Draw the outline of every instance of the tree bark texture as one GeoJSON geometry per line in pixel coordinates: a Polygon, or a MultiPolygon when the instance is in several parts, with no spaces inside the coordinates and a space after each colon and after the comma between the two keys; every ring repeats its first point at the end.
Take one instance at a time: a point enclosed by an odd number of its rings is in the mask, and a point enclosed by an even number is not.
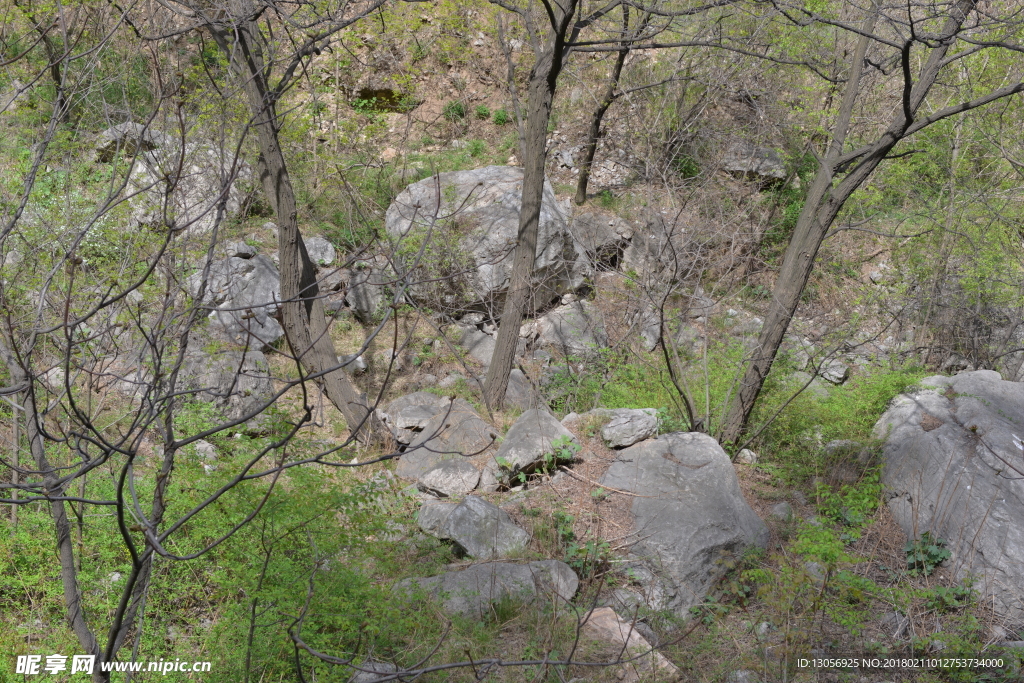
{"type": "Polygon", "coordinates": [[[285,158],[278,139],[278,124],[264,74],[264,61],[259,51],[258,30],[253,22],[247,22],[240,31],[221,34],[222,47],[234,44],[240,54],[228,56],[237,57],[246,95],[254,121],[260,152],[260,173],[263,189],[274,208],[278,221],[278,236],[282,323],[290,347],[301,366],[310,374],[322,374],[320,380],[327,396],[344,416],[351,432],[365,443],[376,439],[377,426],[365,398],[351,383],[339,365],[337,355],[330,335],[313,265],[306,250],[298,225],[296,201],[285,158]]]}
{"type": "Polygon", "coordinates": [[[623,41],[620,49],[617,53],[611,76],[604,94],[593,112],[584,151],[584,155],[579,167],[579,174],[574,202],[578,205],[583,205],[586,201],[588,184],[600,134],[603,117],[616,98],[615,92],[621,75],[625,60],[630,50],[628,43],[625,38],[629,22],[629,6],[623,6],[623,41]]]}
{"type": "Polygon", "coordinates": [[[545,175],[547,129],[558,76],[564,64],[564,40],[570,21],[576,10],[577,0],[568,0],[564,6],[553,5],[561,14],[557,17],[552,16],[547,38],[530,74],[527,122],[523,151],[524,174],[518,236],[513,256],[513,268],[493,355],[484,385],[484,401],[489,408],[496,409],[501,407],[514,361],[520,326],[532,296],[531,282],[534,270],[545,175]]]}
{"type": "Polygon", "coordinates": [[[951,8],[942,33],[943,38],[932,48],[915,84],[910,79],[910,41],[904,46],[902,57],[905,76],[902,108],[898,110],[885,132],[868,148],[854,167],[837,185],[833,186],[835,172],[849,128],[866,51],[876,14],[873,9],[865,22],[865,28],[857,48],[830,146],[819,167],[787,248],[758,343],[748,360],[748,365],[721,430],[721,442],[736,443],[744,433],[760,392],[798,306],[819,249],[837,215],[851,195],[865,182],[895,145],[907,135],[915,116],[943,67],[943,60],[967,16],[974,10],[977,0],[961,0],[951,8]]]}

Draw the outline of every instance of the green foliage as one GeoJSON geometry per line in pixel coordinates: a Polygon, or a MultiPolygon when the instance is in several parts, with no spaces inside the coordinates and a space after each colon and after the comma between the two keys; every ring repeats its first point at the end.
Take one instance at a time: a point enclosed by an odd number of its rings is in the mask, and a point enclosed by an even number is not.
{"type": "Polygon", "coordinates": [[[969,607],[973,603],[974,595],[972,584],[969,582],[949,587],[943,586],[937,586],[923,592],[924,604],[927,609],[945,613],[969,607]]]}
{"type": "Polygon", "coordinates": [[[617,205],[617,200],[613,193],[609,189],[604,189],[597,193],[597,198],[601,207],[607,209],[612,209],[617,205]]]}
{"type": "Polygon", "coordinates": [[[450,122],[457,122],[465,118],[467,114],[465,104],[460,101],[456,100],[454,101],[450,101],[444,105],[442,112],[443,117],[450,122]]]}
{"type": "Polygon", "coordinates": [[[836,532],[824,525],[805,523],[799,528],[796,538],[791,547],[794,552],[810,560],[819,562],[828,567],[833,567],[842,562],[849,562],[850,558],[845,549],[846,543],[836,532]]]}
{"type": "Polygon", "coordinates": [[[932,574],[939,565],[951,556],[950,552],[946,547],[947,541],[933,536],[930,531],[926,531],[918,539],[909,541],[905,546],[904,550],[906,555],[908,573],[915,575],[928,576],[932,574]]]}
{"type": "Polygon", "coordinates": [[[512,122],[513,118],[511,114],[507,110],[502,108],[495,111],[493,117],[493,122],[499,126],[503,126],[512,122]]]}
{"type": "MultiPolygon", "coordinates": [[[[827,398],[818,398],[806,391],[796,398],[761,435],[760,449],[771,454],[770,461],[781,466],[786,483],[801,483],[825,471],[832,463],[826,463],[822,446],[832,440],[847,439],[870,444],[874,424],[894,397],[915,385],[928,371],[913,365],[900,368],[882,369],[853,377],[841,386],[830,388],[827,398]]],[[[755,409],[752,425],[774,413],[780,399],[788,399],[798,386],[789,376],[786,368],[773,368],[768,380],[773,389],[755,409]]],[[[865,489],[868,499],[875,494],[865,489]]],[[[868,514],[867,508],[861,508],[861,513],[868,514]]]]}
{"type": "Polygon", "coordinates": [[[474,115],[476,119],[481,120],[488,120],[491,116],[491,111],[487,106],[483,105],[478,105],[474,110],[474,115]]]}
{"type": "Polygon", "coordinates": [[[679,154],[672,157],[671,166],[674,172],[684,179],[690,179],[698,176],[701,172],[701,168],[699,162],[692,156],[685,154],[679,154]]]}
{"type": "Polygon", "coordinates": [[[878,506],[881,499],[882,487],[878,471],[869,472],[858,484],[844,484],[837,492],[823,483],[819,483],[816,492],[819,510],[829,518],[852,528],[846,535],[851,540],[859,536],[857,529],[865,525],[878,506]]]}

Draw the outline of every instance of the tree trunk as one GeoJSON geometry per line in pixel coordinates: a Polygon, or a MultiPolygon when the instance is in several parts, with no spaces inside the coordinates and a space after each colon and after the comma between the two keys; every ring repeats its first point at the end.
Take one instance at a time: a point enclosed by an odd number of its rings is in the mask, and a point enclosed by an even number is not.
{"type": "MultiPolygon", "coordinates": [[[[584,157],[579,167],[579,176],[574,200],[577,205],[582,205],[586,202],[589,179],[600,133],[601,123],[606,112],[616,98],[615,93],[625,60],[630,50],[628,43],[624,40],[617,54],[612,74],[603,97],[599,102],[592,116],[584,152],[584,157]]],[[[623,35],[624,39],[628,29],[629,7],[623,5],[623,35]]]]}
{"type": "Polygon", "coordinates": [[[319,379],[328,397],[343,415],[352,433],[365,443],[374,441],[379,429],[364,396],[353,386],[341,368],[330,336],[313,266],[307,252],[298,227],[296,201],[285,159],[278,140],[278,124],[264,74],[264,61],[259,50],[257,29],[252,21],[236,33],[221,33],[218,41],[230,57],[231,38],[239,50],[241,57],[238,66],[253,117],[260,151],[260,174],[264,192],[274,208],[278,221],[279,258],[282,324],[290,347],[301,366],[310,374],[323,373],[319,379]]]}
{"type": "Polygon", "coordinates": [[[530,75],[528,109],[525,138],[522,144],[524,171],[518,238],[513,257],[513,268],[494,351],[486,378],[483,395],[485,403],[491,410],[501,408],[507,388],[508,380],[515,358],[520,326],[530,301],[545,177],[546,145],[547,130],[558,76],[564,63],[564,38],[568,24],[575,11],[577,0],[567,0],[561,17],[552,22],[548,40],[540,53],[530,75]]]}
{"type": "Polygon", "coordinates": [[[868,148],[848,175],[833,188],[833,176],[849,128],[866,52],[876,15],[874,8],[870,13],[856,51],[829,150],[820,164],[785,255],[762,331],[721,432],[721,442],[736,443],[744,432],[757,399],[793,316],[812,270],[817,253],[839,211],[850,197],[870,176],[895,145],[904,138],[928,92],[935,83],[953,39],[968,15],[975,8],[976,0],[961,0],[952,8],[943,30],[944,40],[937,41],[919,75],[918,82],[910,86],[910,43],[904,47],[902,56],[905,78],[904,103],[885,132],[868,148]]]}

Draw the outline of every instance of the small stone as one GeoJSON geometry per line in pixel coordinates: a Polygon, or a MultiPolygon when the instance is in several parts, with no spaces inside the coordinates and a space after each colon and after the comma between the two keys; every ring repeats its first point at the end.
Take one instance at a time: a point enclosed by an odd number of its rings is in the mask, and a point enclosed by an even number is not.
{"type": "Polygon", "coordinates": [[[338,356],[338,363],[342,365],[344,370],[350,374],[359,374],[365,371],[368,367],[366,362],[361,355],[351,354],[347,355],[338,356]]]}
{"type": "Polygon", "coordinates": [[[752,465],[758,463],[758,457],[756,453],[749,449],[742,449],[736,457],[736,462],[741,464],[752,465]]]}
{"type": "Polygon", "coordinates": [[[771,508],[771,516],[783,522],[791,522],[794,516],[794,511],[791,505],[787,502],[782,501],[771,508]]]}
{"type": "Polygon", "coordinates": [[[207,441],[200,439],[193,443],[197,454],[201,458],[210,461],[217,459],[217,452],[215,446],[207,441]]]}

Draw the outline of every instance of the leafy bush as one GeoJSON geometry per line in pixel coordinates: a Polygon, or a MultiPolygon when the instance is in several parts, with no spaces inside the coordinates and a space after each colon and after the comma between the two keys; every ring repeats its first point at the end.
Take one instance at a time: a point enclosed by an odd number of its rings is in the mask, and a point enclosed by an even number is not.
{"type": "Polygon", "coordinates": [[[948,541],[933,536],[930,531],[926,531],[916,540],[909,541],[905,546],[904,550],[906,554],[908,572],[913,575],[930,576],[939,565],[951,556],[950,552],[945,547],[948,541]]]}
{"type": "Polygon", "coordinates": [[[444,107],[442,111],[443,117],[449,121],[456,122],[465,118],[467,113],[465,105],[460,101],[449,101],[444,107]]]}
{"type": "Polygon", "coordinates": [[[512,116],[506,109],[499,109],[493,113],[493,121],[496,125],[503,126],[512,122],[512,116]]]}
{"type": "Polygon", "coordinates": [[[489,108],[484,105],[479,105],[475,108],[474,113],[475,117],[479,120],[486,120],[490,118],[491,112],[489,108]]]}

